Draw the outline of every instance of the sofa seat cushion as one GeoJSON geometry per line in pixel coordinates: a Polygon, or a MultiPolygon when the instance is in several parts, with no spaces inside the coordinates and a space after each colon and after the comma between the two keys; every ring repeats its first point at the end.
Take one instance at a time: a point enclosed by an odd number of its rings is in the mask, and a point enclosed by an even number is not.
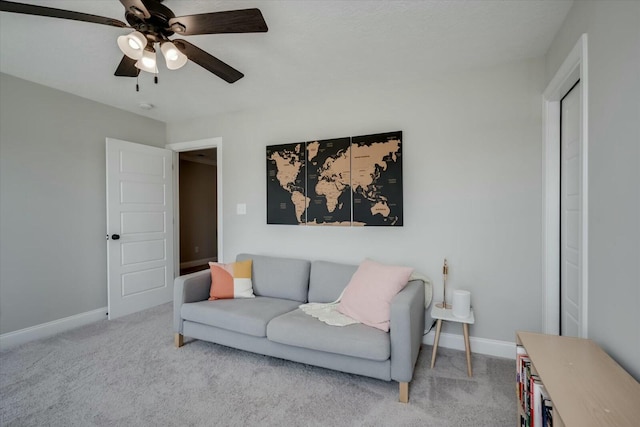
{"type": "Polygon", "coordinates": [[[270,341],[293,346],[378,361],[383,361],[390,358],[390,335],[378,329],[361,324],[355,324],[343,327],[330,326],[297,309],[277,317],[270,321],[267,327],[267,337],[270,341]]]}
{"type": "Polygon", "coordinates": [[[300,302],[275,298],[257,296],[256,298],[246,299],[225,299],[210,301],[204,301],[183,304],[181,308],[181,315],[183,319],[253,336],[265,338],[267,325],[272,318],[296,309],[300,302]]]}

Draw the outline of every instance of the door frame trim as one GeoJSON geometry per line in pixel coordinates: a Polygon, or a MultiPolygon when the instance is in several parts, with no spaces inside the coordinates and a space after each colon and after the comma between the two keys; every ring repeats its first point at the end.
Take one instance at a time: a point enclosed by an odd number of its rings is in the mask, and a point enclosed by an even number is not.
{"type": "Polygon", "coordinates": [[[174,163],[176,166],[174,169],[174,217],[176,221],[176,226],[174,226],[174,242],[175,274],[179,276],[180,268],[180,260],[179,243],[180,245],[179,226],[180,221],[179,212],[179,153],[201,149],[216,148],[217,154],[217,232],[218,239],[217,246],[217,254],[218,262],[223,262],[223,187],[222,183],[223,169],[223,162],[222,137],[214,137],[197,140],[166,144],[165,148],[174,151],[174,163]]]}
{"type": "Polygon", "coordinates": [[[543,204],[543,248],[542,324],[544,333],[559,335],[560,316],[560,183],[560,101],[570,88],[580,79],[581,103],[581,154],[582,158],[581,171],[581,220],[580,239],[582,244],[581,263],[581,282],[582,291],[580,336],[584,338],[588,337],[588,108],[587,33],[581,36],[543,93],[543,187],[544,191],[543,204]]]}

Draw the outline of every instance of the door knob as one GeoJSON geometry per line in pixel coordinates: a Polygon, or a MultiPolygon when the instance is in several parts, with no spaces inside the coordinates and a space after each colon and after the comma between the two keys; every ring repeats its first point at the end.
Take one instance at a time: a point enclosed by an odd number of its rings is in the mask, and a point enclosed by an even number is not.
{"type": "Polygon", "coordinates": [[[111,240],[118,240],[120,239],[120,235],[118,234],[112,234],[111,238],[113,239],[111,240]]]}

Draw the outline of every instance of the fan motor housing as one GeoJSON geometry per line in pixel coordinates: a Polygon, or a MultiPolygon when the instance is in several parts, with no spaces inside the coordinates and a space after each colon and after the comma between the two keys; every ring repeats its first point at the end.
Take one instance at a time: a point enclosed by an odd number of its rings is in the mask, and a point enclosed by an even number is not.
{"type": "Polygon", "coordinates": [[[146,0],[145,5],[150,15],[150,18],[141,18],[134,13],[129,11],[126,12],[125,17],[126,21],[134,28],[145,35],[151,42],[159,42],[165,40],[170,36],[174,34],[169,25],[169,20],[175,17],[175,14],[168,8],[157,1],[146,0]]]}

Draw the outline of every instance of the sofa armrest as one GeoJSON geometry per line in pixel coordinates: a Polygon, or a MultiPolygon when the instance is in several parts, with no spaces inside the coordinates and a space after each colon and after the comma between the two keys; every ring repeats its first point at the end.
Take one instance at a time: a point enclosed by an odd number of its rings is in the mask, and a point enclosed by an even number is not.
{"type": "Polygon", "coordinates": [[[208,299],[211,285],[211,276],[210,271],[208,269],[175,278],[174,283],[174,299],[173,303],[174,311],[174,332],[182,334],[182,320],[180,312],[182,304],[187,303],[200,301],[208,299]]]}
{"type": "Polygon", "coordinates": [[[390,335],[391,349],[391,379],[400,382],[408,382],[412,380],[414,367],[422,344],[424,329],[424,312],[425,290],[423,282],[419,280],[414,280],[409,282],[405,288],[395,296],[391,303],[390,335]]]}

